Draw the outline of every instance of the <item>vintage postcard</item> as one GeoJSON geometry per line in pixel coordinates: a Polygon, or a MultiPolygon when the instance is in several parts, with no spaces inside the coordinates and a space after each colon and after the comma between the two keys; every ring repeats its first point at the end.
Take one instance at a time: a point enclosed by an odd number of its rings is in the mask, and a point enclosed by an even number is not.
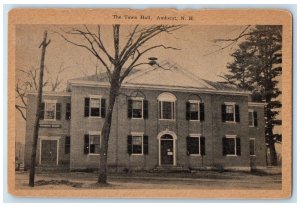
{"type": "Polygon", "coordinates": [[[29,197],[168,198],[286,198],[291,197],[292,175],[292,157],[291,153],[292,133],[292,15],[286,10],[185,10],[163,9],[132,10],[122,9],[15,9],[9,12],[9,84],[8,189],[13,196],[29,197]]]}

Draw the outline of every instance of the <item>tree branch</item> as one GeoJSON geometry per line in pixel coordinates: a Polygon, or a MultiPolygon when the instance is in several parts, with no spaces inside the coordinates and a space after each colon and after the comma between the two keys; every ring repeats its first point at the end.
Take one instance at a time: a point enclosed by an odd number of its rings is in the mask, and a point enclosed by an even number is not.
{"type": "Polygon", "coordinates": [[[15,105],[15,107],[20,113],[23,119],[26,121],[26,117],[24,111],[23,113],[22,107],[24,110],[24,107],[17,105],[15,105]]]}

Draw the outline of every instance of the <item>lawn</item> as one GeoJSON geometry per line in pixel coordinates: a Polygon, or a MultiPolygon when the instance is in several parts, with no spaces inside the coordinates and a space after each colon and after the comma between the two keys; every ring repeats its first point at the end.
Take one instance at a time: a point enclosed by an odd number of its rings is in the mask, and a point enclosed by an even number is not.
{"type": "MultiPolygon", "coordinates": [[[[236,189],[281,189],[282,178],[280,173],[271,174],[261,173],[231,172],[198,171],[200,172],[188,173],[149,173],[145,172],[125,173],[119,174],[113,173],[108,176],[109,185],[101,186],[95,184],[97,180],[97,173],[75,172],[50,172],[52,173],[42,172],[36,174],[36,188],[41,189],[91,189],[101,187],[101,188],[120,189],[172,189],[176,188],[185,189],[236,189]]],[[[28,172],[16,172],[16,189],[24,189],[28,188],[28,172]]]]}

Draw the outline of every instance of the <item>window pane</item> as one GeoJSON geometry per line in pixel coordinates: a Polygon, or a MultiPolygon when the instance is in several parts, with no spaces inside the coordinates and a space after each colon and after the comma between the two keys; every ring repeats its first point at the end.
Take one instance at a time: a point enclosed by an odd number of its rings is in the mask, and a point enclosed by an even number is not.
{"type": "Polygon", "coordinates": [[[54,119],[55,117],[55,109],[56,103],[45,103],[45,119],[54,119]]]}
{"type": "Polygon", "coordinates": [[[133,100],[132,107],[132,117],[135,118],[142,118],[142,101],[138,100],[133,100]]]}
{"type": "Polygon", "coordinates": [[[90,100],[90,110],[91,116],[100,116],[100,99],[92,98],[90,100]]]}
{"type": "Polygon", "coordinates": [[[142,137],[140,136],[133,136],[132,139],[132,153],[135,154],[141,154],[142,152],[142,137]]]}
{"type": "Polygon", "coordinates": [[[226,139],[227,141],[227,145],[228,149],[227,150],[227,154],[231,155],[235,155],[235,138],[228,138],[226,139]]]}
{"type": "Polygon", "coordinates": [[[234,106],[232,105],[226,105],[226,121],[234,121],[234,106]]]}
{"type": "Polygon", "coordinates": [[[90,135],[90,153],[93,154],[99,154],[100,152],[100,135],[90,135]]]}
{"type": "Polygon", "coordinates": [[[250,155],[255,155],[255,140],[254,139],[250,139],[250,155]]]}
{"type": "Polygon", "coordinates": [[[170,119],[174,118],[172,116],[172,102],[162,102],[163,107],[162,105],[163,111],[162,109],[163,113],[163,117],[161,118],[166,119],[170,119]]]}
{"type": "Polygon", "coordinates": [[[90,101],[90,106],[94,108],[99,108],[100,106],[100,99],[96,98],[98,99],[94,98],[91,98],[90,101]]]}
{"type": "Polygon", "coordinates": [[[190,149],[189,153],[192,154],[200,154],[199,145],[199,138],[197,137],[193,138],[191,138],[190,141],[190,149]]]}
{"type": "Polygon", "coordinates": [[[198,103],[190,103],[190,120],[199,120],[199,107],[198,103]]]}
{"type": "Polygon", "coordinates": [[[254,125],[253,122],[253,112],[248,112],[249,124],[249,126],[253,126],[254,125]]]}

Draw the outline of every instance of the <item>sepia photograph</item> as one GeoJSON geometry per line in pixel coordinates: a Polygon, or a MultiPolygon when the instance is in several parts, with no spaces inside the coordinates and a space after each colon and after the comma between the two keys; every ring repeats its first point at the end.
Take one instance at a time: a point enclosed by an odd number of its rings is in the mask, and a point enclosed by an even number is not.
{"type": "MultiPolygon", "coordinates": [[[[286,87],[291,74],[291,47],[289,43],[291,19],[288,14],[274,11],[270,15],[281,15],[285,21],[269,23],[242,20],[255,15],[249,11],[242,11],[240,22],[234,22],[220,11],[215,11],[216,19],[224,17],[223,23],[214,20],[197,22],[202,13],[198,11],[154,10],[138,11],[130,10],[105,10],[81,11],[82,20],[58,21],[64,17],[58,10],[49,10],[48,17],[51,13],[58,14],[51,20],[40,21],[28,20],[32,14],[39,18],[39,10],[13,10],[10,14],[10,72],[11,78],[10,87],[14,102],[12,110],[14,115],[9,152],[9,174],[13,175],[9,184],[13,194],[24,196],[62,196],[91,191],[100,197],[99,190],[109,192],[111,197],[143,197],[142,193],[138,194],[133,193],[144,189],[154,197],[207,197],[202,192],[206,192],[208,197],[229,197],[239,195],[243,197],[276,197],[272,192],[284,192],[276,196],[290,196],[291,151],[290,110],[290,86],[286,87]],[[184,190],[191,190],[192,194],[179,194],[184,190]],[[99,21],[88,19],[100,14],[99,21]],[[179,191],[168,195],[168,190],[179,191]],[[284,122],[287,133],[283,134],[284,122]],[[19,20],[23,15],[25,20],[19,20]],[[287,74],[284,80],[283,72],[287,74]]],[[[269,11],[257,12],[262,16],[269,11]]],[[[78,10],[69,12],[78,15],[78,10]]],[[[90,197],[85,193],[82,197],[90,197]]]]}

